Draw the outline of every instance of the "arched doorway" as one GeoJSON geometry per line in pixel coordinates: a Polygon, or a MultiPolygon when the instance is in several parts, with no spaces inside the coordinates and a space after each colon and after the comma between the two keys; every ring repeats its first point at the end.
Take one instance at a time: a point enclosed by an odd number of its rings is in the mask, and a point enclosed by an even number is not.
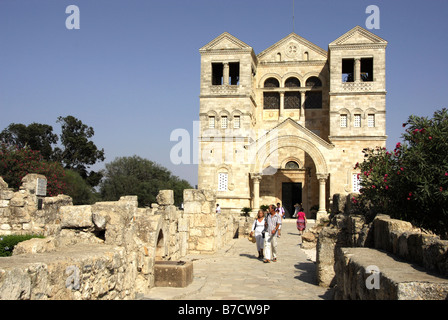
{"type": "Polygon", "coordinates": [[[155,253],[155,261],[162,261],[165,259],[166,253],[165,254],[166,251],[164,237],[163,232],[164,231],[160,230],[157,237],[157,241],[155,253]]]}
{"type": "MultiPolygon", "coordinates": [[[[291,206],[290,202],[299,201],[300,197],[289,196],[287,190],[283,194],[283,189],[293,189],[289,192],[302,192],[302,203],[307,213],[311,213],[311,209],[318,207],[319,213],[326,213],[326,202],[328,172],[326,161],[322,151],[330,150],[332,146],[314,135],[302,126],[295,136],[290,134],[285,135],[280,132],[270,132],[265,142],[257,151],[252,167],[251,177],[258,177],[252,181],[252,196],[254,204],[272,204],[284,202],[282,197],[287,197],[288,206],[291,206]]],[[[293,208],[288,209],[293,212],[293,208]]]]}

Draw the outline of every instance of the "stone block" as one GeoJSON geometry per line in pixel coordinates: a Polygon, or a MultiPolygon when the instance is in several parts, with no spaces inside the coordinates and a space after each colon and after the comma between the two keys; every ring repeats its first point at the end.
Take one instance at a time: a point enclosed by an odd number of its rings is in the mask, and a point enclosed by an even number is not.
{"type": "Polygon", "coordinates": [[[14,192],[10,189],[1,189],[0,192],[0,199],[3,200],[11,200],[14,196],[14,192]]]}
{"type": "Polygon", "coordinates": [[[346,203],[347,199],[347,195],[345,194],[335,194],[333,196],[332,211],[331,211],[333,216],[335,214],[344,213],[345,211],[346,203]]]}
{"type": "Polygon", "coordinates": [[[154,265],[154,278],[156,287],[186,287],[193,282],[193,262],[175,261],[156,261],[154,265]]]}
{"type": "Polygon", "coordinates": [[[90,228],[94,226],[92,218],[92,207],[89,205],[83,205],[81,206],[64,206],[60,208],[61,220],[61,228],[90,228]]]}
{"type": "Polygon", "coordinates": [[[0,208],[7,208],[9,205],[10,201],[8,200],[0,200],[0,208]]]}
{"type": "Polygon", "coordinates": [[[195,201],[184,202],[184,213],[189,214],[194,214],[201,213],[202,211],[202,206],[201,202],[195,201]]]}
{"type": "Polygon", "coordinates": [[[173,205],[174,203],[174,194],[173,190],[160,190],[156,198],[158,204],[161,205],[173,205]]]}
{"type": "Polygon", "coordinates": [[[374,245],[376,249],[385,250],[392,253],[393,251],[393,238],[392,232],[395,232],[395,234],[400,234],[404,232],[411,232],[415,230],[410,222],[395,219],[391,219],[389,216],[383,215],[378,215],[374,220],[373,224],[374,228],[374,245]]]}
{"type": "Polygon", "coordinates": [[[178,221],[178,232],[188,232],[189,230],[189,219],[185,218],[179,218],[178,221]]]}
{"type": "Polygon", "coordinates": [[[0,175],[0,190],[6,189],[8,188],[8,184],[4,181],[2,177],[0,175]]]}
{"type": "Polygon", "coordinates": [[[335,259],[335,267],[337,282],[337,291],[335,298],[339,299],[362,300],[446,300],[448,297],[448,279],[429,274],[425,270],[414,265],[398,259],[385,252],[369,248],[341,248],[336,248],[335,259]],[[378,271],[373,278],[373,273],[368,272],[373,267],[378,271]],[[377,287],[368,287],[367,283],[371,284],[376,281],[377,287]]]}

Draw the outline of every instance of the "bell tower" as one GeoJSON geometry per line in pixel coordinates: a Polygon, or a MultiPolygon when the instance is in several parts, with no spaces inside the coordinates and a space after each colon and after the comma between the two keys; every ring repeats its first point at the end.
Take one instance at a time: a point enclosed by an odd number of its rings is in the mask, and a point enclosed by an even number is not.
{"type": "Polygon", "coordinates": [[[200,188],[217,190],[217,201],[222,208],[231,207],[250,207],[250,192],[247,180],[242,178],[248,176],[245,147],[253,138],[251,133],[254,123],[254,116],[255,100],[253,88],[254,76],[256,72],[257,59],[252,48],[240,40],[225,32],[200,49],[201,59],[200,110],[199,164],[198,183],[200,188]]]}

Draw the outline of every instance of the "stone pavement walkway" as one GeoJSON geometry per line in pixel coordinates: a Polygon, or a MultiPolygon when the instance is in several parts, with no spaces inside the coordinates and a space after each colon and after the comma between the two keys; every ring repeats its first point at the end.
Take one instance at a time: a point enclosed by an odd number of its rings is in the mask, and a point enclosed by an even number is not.
{"type": "Polygon", "coordinates": [[[157,287],[152,289],[143,299],[170,300],[311,300],[332,299],[332,291],[316,285],[316,277],[315,264],[299,246],[301,240],[293,220],[285,220],[282,229],[282,234],[278,241],[278,262],[264,263],[256,258],[258,254],[255,245],[246,238],[234,239],[217,253],[212,255],[188,255],[181,260],[193,261],[194,280],[187,288],[167,288],[157,287]]]}

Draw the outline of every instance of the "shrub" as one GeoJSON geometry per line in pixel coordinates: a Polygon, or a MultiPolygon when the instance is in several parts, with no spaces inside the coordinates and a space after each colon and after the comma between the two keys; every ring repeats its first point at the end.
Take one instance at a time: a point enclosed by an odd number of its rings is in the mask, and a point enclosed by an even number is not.
{"type": "Polygon", "coordinates": [[[394,218],[410,221],[414,225],[431,230],[445,238],[448,236],[448,156],[446,152],[448,148],[448,112],[445,108],[435,112],[432,119],[424,117],[410,116],[407,122],[402,125],[407,128],[402,136],[404,143],[397,143],[393,152],[389,152],[384,148],[364,149],[366,160],[354,167],[360,169],[361,189],[359,198],[352,201],[359,202],[376,212],[381,212],[389,215],[394,218]]]}
{"type": "Polygon", "coordinates": [[[34,238],[44,238],[44,236],[38,235],[8,235],[4,236],[0,236],[0,257],[4,257],[11,256],[14,248],[19,242],[25,241],[34,238]]]}
{"type": "Polygon", "coordinates": [[[18,190],[21,185],[23,177],[30,173],[33,173],[45,175],[47,179],[47,196],[56,196],[65,192],[67,185],[62,179],[65,175],[63,167],[60,163],[44,161],[39,151],[34,151],[28,148],[19,148],[12,146],[7,146],[4,144],[0,144],[0,174],[10,187],[16,190],[18,190]]]}
{"type": "Polygon", "coordinates": [[[242,212],[241,216],[249,217],[249,213],[253,210],[251,208],[247,207],[243,207],[241,211],[242,212]]]}

